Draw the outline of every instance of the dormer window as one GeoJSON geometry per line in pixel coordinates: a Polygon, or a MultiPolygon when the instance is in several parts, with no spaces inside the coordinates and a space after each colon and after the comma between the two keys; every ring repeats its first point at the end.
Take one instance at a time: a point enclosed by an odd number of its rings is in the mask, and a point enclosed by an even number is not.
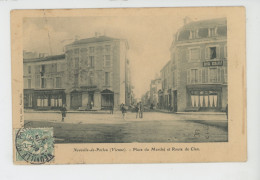
{"type": "Polygon", "coordinates": [[[216,28],[209,28],[209,36],[211,37],[216,36],[216,28]]]}
{"type": "Polygon", "coordinates": [[[198,32],[198,36],[202,38],[204,38],[208,37],[209,34],[208,29],[209,28],[200,28],[198,32]]]}

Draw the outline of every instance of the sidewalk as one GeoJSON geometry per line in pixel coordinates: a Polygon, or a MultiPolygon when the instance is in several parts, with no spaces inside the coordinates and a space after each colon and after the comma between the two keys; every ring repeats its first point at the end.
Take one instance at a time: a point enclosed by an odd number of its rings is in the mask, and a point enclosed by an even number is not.
{"type": "MultiPolygon", "coordinates": [[[[136,118],[136,113],[132,113],[130,112],[126,113],[126,117],[123,121],[122,115],[120,111],[115,111],[114,114],[103,113],[103,114],[81,113],[69,112],[66,114],[65,123],[91,123],[100,124],[98,123],[106,124],[110,124],[127,123],[131,122],[154,121],[163,121],[190,120],[194,121],[195,120],[206,121],[204,120],[221,121],[227,121],[226,116],[225,114],[192,114],[188,113],[182,114],[164,113],[158,112],[144,112],[144,117],[142,118],[136,118]]],[[[59,112],[53,113],[55,112],[48,112],[50,113],[44,112],[32,112],[28,113],[24,113],[24,119],[28,121],[38,121],[61,122],[61,113],[59,112]]]]}

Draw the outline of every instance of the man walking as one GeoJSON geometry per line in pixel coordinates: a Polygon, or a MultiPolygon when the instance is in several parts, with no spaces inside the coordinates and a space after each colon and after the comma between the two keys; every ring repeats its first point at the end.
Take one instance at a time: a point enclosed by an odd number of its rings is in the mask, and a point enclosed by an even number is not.
{"type": "Polygon", "coordinates": [[[63,105],[60,110],[61,110],[62,120],[63,123],[64,121],[65,116],[66,118],[66,113],[67,109],[66,109],[65,105],[63,105]]]}
{"type": "Polygon", "coordinates": [[[144,108],[142,102],[140,100],[139,105],[139,118],[143,118],[143,112],[144,108]]]}

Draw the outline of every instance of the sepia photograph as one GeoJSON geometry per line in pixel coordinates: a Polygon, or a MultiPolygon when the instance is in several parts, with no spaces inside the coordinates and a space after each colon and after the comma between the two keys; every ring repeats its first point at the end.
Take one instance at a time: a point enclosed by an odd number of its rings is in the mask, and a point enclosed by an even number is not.
{"type": "MultiPolygon", "coordinates": [[[[176,157],[168,158],[164,153],[175,153],[181,155],[177,162],[200,161],[205,153],[211,154],[207,160],[226,161],[224,152],[220,158],[217,154],[245,142],[246,134],[245,84],[244,57],[244,25],[234,17],[244,18],[244,8],[210,7],[212,8],[165,8],[107,9],[55,10],[35,10],[13,11],[11,25],[13,34],[12,38],[13,94],[14,98],[13,105],[14,110],[13,130],[15,162],[36,164],[53,163],[81,163],[81,157],[88,158],[82,163],[91,162],[95,163],[106,162],[172,162],[176,157]],[[240,46],[229,46],[236,43],[236,36],[240,36],[240,46]],[[110,154],[119,154],[115,161],[110,154]],[[216,151],[216,147],[222,147],[223,151],[216,151]],[[158,153],[158,159],[153,155],[148,153],[158,153]],[[185,153],[195,154],[189,158],[185,153]],[[97,161],[97,156],[106,157],[97,161]],[[131,153],[135,154],[135,158],[131,158],[131,153]],[[63,158],[65,154],[69,154],[68,158],[63,158]],[[241,50],[237,53],[236,48],[241,50]]],[[[232,160],[244,160],[245,156],[232,156],[232,160]]],[[[242,145],[241,154],[246,155],[246,146],[242,145]]]]}
{"type": "Polygon", "coordinates": [[[227,41],[227,17],[198,18],[194,17],[167,18],[135,17],[127,17],[57,17],[23,18],[23,25],[23,59],[24,109],[25,127],[53,127],[55,143],[118,143],[151,142],[228,142],[228,120],[227,41]]]}

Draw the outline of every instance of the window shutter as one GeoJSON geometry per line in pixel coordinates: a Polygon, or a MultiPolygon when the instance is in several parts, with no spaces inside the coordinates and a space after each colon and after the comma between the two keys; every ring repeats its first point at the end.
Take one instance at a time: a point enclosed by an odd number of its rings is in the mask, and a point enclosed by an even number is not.
{"type": "Polygon", "coordinates": [[[209,59],[209,55],[210,51],[209,53],[209,47],[206,47],[205,51],[205,55],[206,59],[209,59]]]}
{"type": "Polygon", "coordinates": [[[221,82],[221,68],[218,68],[218,73],[217,78],[218,76],[218,82],[221,82]]]}
{"type": "Polygon", "coordinates": [[[190,84],[190,70],[188,68],[187,73],[187,84],[190,84]]]}
{"type": "Polygon", "coordinates": [[[199,69],[199,73],[198,82],[201,83],[202,81],[202,69],[199,69]]]}
{"type": "Polygon", "coordinates": [[[208,68],[206,68],[205,71],[205,83],[208,83],[208,68]]]}
{"type": "Polygon", "coordinates": [[[218,45],[216,48],[216,57],[217,59],[220,58],[220,47],[218,45]]]}

